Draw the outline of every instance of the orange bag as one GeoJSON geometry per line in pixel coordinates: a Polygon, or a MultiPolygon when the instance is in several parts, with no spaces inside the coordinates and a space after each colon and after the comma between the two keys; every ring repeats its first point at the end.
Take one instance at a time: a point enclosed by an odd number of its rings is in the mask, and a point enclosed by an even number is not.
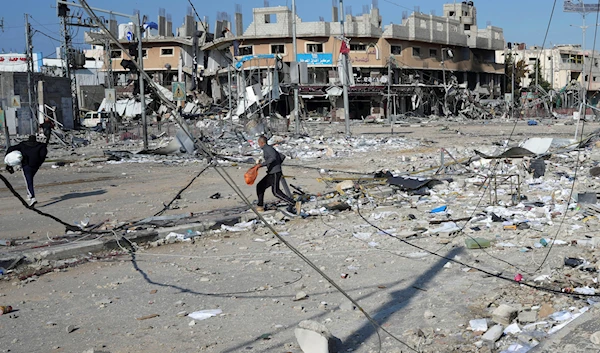
{"type": "Polygon", "coordinates": [[[261,165],[257,164],[249,169],[244,175],[245,181],[247,185],[253,185],[258,175],[258,170],[260,166],[261,165]]]}

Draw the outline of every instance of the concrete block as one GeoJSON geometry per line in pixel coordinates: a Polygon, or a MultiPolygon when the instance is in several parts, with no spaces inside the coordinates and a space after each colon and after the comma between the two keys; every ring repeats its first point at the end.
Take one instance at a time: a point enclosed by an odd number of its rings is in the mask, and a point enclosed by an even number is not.
{"type": "Polygon", "coordinates": [[[492,312],[492,320],[498,324],[507,325],[511,324],[513,320],[517,317],[518,310],[506,304],[502,304],[492,312]]]}
{"type": "Polygon", "coordinates": [[[485,342],[492,343],[496,342],[502,335],[505,328],[501,325],[496,325],[491,328],[482,336],[482,340],[485,342]]]}
{"type": "Polygon", "coordinates": [[[299,345],[304,353],[334,353],[341,349],[341,341],[337,338],[333,336],[325,326],[315,321],[306,320],[301,322],[295,330],[295,335],[299,345]]]}
{"type": "Polygon", "coordinates": [[[528,310],[519,312],[517,320],[518,320],[518,322],[522,324],[527,323],[533,323],[537,321],[537,311],[528,310]]]}

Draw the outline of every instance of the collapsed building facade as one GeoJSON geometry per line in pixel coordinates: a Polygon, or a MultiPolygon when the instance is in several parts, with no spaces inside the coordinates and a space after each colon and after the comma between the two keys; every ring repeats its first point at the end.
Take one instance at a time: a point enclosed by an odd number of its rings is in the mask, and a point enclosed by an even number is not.
{"type": "MultiPolygon", "coordinates": [[[[521,83],[522,87],[536,86],[536,70],[539,72],[537,80],[544,80],[552,91],[540,95],[539,99],[552,103],[556,111],[566,114],[579,110],[584,86],[588,105],[595,107],[600,101],[600,69],[597,51],[583,50],[581,45],[556,45],[551,48],[543,48],[536,46],[528,47],[523,43],[519,43],[496,52],[496,60],[501,63],[510,61],[511,56],[517,62],[522,62],[525,72],[521,83]]],[[[532,97],[527,98],[525,91],[521,98],[522,103],[530,101],[532,97]]],[[[586,115],[593,114],[592,107],[588,107],[586,115]]]]}
{"type": "MultiPolygon", "coordinates": [[[[184,24],[173,33],[172,23],[161,10],[156,31],[147,31],[142,38],[144,68],[157,84],[171,90],[173,81],[185,82],[188,95],[188,102],[197,107],[199,93],[212,99],[204,108],[215,104],[225,110],[234,109],[228,115],[234,118],[279,114],[286,116],[294,110],[293,89],[297,84],[300,94],[300,112],[303,117],[312,115],[334,119],[344,118],[340,76],[341,68],[342,29],[336,5],[332,9],[332,21],[304,22],[286,6],[254,8],[252,22],[244,29],[241,10],[235,16],[235,36],[232,31],[232,23],[226,17],[217,21],[214,30],[210,31],[208,23],[196,21],[191,11],[185,18],[184,24]],[[294,59],[293,34],[294,21],[296,26],[297,55],[294,59]]],[[[489,25],[483,29],[478,26],[476,8],[471,1],[444,5],[442,17],[418,12],[403,15],[402,23],[383,26],[376,0],[369,9],[359,16],[345,15],[344,35],[348,42],[348,56],[351,67],[349,94],[351,119],[381,118],[394,114],[408,113],[445,115],[456,114],[474,95],[478,98],[500,98],[504,66],[495,62],[495,51],[504,48],[503,30],[489,25]]],[[[128,57],[101,32],[86,33],[86,41],[91,44],[102,45],[107,49],[105,68],[120,93],[128,94],[133,91],[135,73],[125,64],[128,57]]],[[[111,29],[125,48],[132,43],[132,24],[118,25],[111,22],[111,29]]],[[[198,113],[206,110],[190,107],[185,113],[198,113]]]]}
{"type": "MultiPolygon", "coordinates": [[[[349,59],[352,69],[350,93],[350,119],[385,117],[388,112],[400,114],[412,111],[422,114],[443,114],[456,113],[456,109],[443,105],[459,88],[466,89],[485,98],[501,96],[500,83],[504,74],[504,66],[495,62],[495,51],[504,48],[503,29],[489,26],[481,30],[477,24],[476,8],[472,2],[444,5],[444,16],[435,16],[416,12],[404,18],[401,24],[393,24],[383,27],[379,10],[375,0],[369,12],[359,16],[345,15],[345,37],[349,39],[349,59]]],[[[270,71],[278,65],[276,56],[281,60],[284,74],[281,79],[281,90],[285,99],[278,104],[280,114],[288,114],[293,106],[292,95],[294,69],[286,70],[294,65],[293,22],[296,22],[297,60],[300,64],[299,77],[299,89],[304,113],[320,116],[344,117],[341,90],[331,89],[336,86],[341,87],[339,54],[342,47],[342,26],[337,18],[338,9],[334,5],[332,22],[304,22],[297,16],[294,20],[292,11],[286,7],[257,8],[253,10],[253,20],[241,36],[231,39],[238,69],[251,85],[271,82],[270,71]]],[[[222,87],[227,88],[227,70],[221,70],[218,77],[222,87]]]]}

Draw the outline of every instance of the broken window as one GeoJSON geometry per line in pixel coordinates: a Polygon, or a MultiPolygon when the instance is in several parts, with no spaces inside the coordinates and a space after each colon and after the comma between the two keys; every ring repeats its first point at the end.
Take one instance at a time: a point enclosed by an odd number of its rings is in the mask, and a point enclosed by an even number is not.
{"type": "Polygon", "coordinates": [[[437,49],[429,49],[429,56],[433,58],[437,58],[437,49]]]}
{"type": "Polygon", "coordinates": [[[401,55],[402,51],[402,46],[400,45],[392,45],[391,47],[391,51],[392,55],[401,55]]]}
{"type": "Polygon", "coordinates": [[[122,51],[120,50],[111,50],[111,58],[122,58],[122,51]]]}
{"type": "Polygon", "coordinates": [[[142,49],[142,56],[145,60],[146,59],[148,58],[148,54],[147,49],[142,49]]]}
{"type": "Polygon", "coordinates": [[[253,46],[240,46],[239,49],[239,54],[240,56],[249,55],[253,55],[253,46]]]}
{"type": "Polygon", "coordinates": [[[469,31],[471,29],[471,25],[469,24],[465,24],[464,26],[464,30],[467,31],[469,31]]]}
{"type": "Polygon", "coordinates": [[[310,43],[306,45],[307,47],[307,52],[310,53],[322,53],[323,51],[323,44],[321,43],[310,43]]]}
{"type": "Polygon", "coordinates": [[[271,47],[271,54],[284,54],[285,52],[285,46],[282,44],[272,44],[271,47]]]}
{"type": "Polygon", "coordinates": [[[174,52],[174,48],[161,48],[161,56],[173,56],[174,52]]]}
{"type": "Polygon", "coordinates": [[[455,12],[454,11],[450,11],[449,14],[450,18],[451,17],[455,16],[455,12]]]}
{"type": "Polygon", "coordinates": [[[413,56],[418,57],[422,56],[421,55],[421,51],[420,47],[414,47],[412,48],[413,56]]]}
{"type": "Polygon", "coordinates": [[[350,46],[350,50],[353,51],[366,51],[366,45],[364,44],[352,44],[351,42],[350,46]]]}

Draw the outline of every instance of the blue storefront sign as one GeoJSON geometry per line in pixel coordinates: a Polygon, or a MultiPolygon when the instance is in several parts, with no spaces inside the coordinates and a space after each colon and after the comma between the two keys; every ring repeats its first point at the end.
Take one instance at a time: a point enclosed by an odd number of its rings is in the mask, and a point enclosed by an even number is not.
{"type": "Polygon", "coordinates": [[[306,62],[308,66],[323,65],[333,65],[333,53],[311,53],[309,54],[297,54],[297,60],[300,62],[306,62]]]}

